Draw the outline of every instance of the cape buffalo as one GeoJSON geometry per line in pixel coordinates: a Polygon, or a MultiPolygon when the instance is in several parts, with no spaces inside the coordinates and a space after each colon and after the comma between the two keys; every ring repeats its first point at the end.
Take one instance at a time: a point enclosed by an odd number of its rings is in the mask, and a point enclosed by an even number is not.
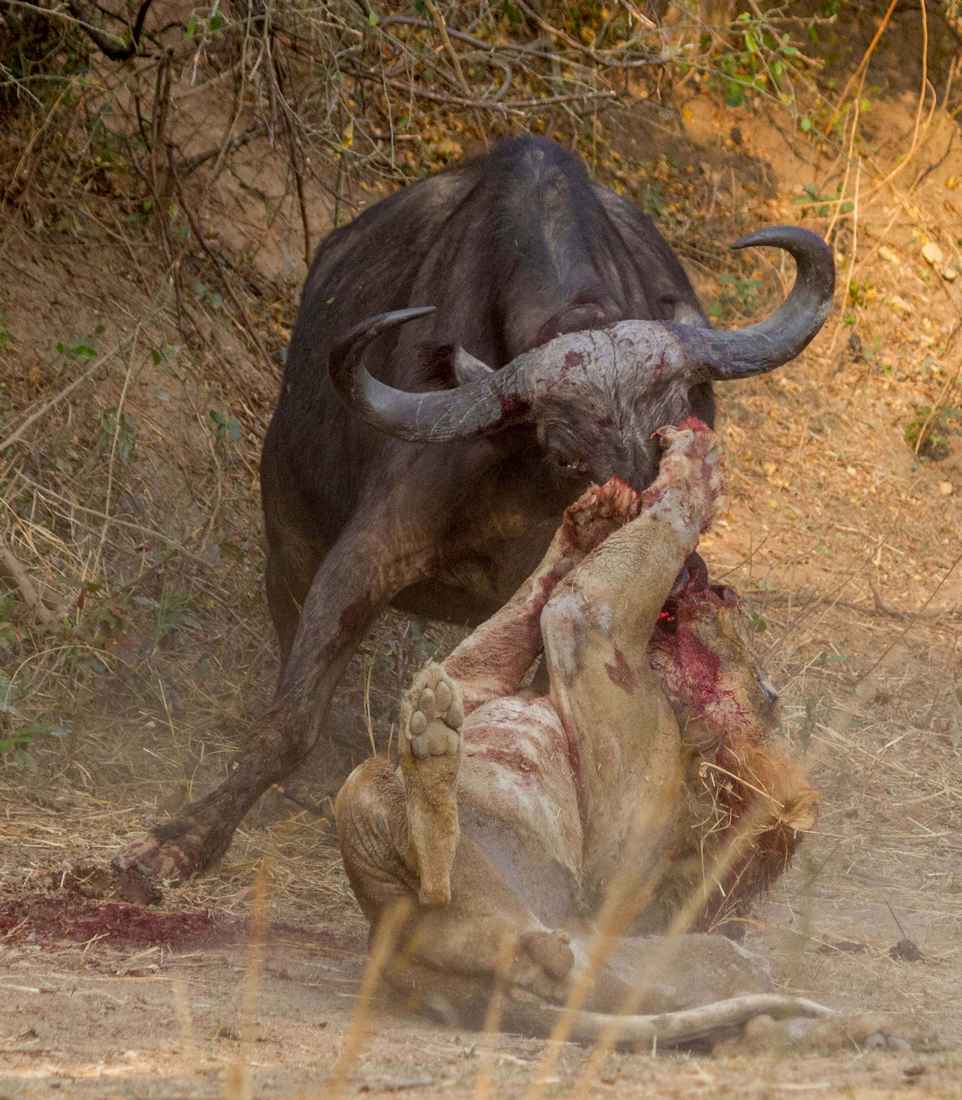
{"type": "Polygon", "coordinates": [[[156,878],[179,879],[198,871],[225,850],[236,826],[262,792],[291,772],[316,743],[335,684],[367,628],[387,603],[428,616],[475,623],[502,604],[540,558],[564,508],[589,483],[618,475],[639,488],[655,473],[654,428],[694,415],[713,424],[712,382],[768,371],[797,355],[820,328],[833,296],[832,251],[814,234],[795,228],[767,229],[737,243],[785,248],[797,261],[797,281],[787,301],[767,320],[735,333],[710,329],[680,264],[650,220],[627,201],[590,180],[581,161],[549,140],[527,137],[503,141],[485,156],[406,188],[373,206],[321,242],[304,288],[277,407],[265,440],[261,474],[268,552],[266,587],[281,650],[281,672],[273,705],[221,786],[120,855],[114,865],[130,893],[156,878]]]}

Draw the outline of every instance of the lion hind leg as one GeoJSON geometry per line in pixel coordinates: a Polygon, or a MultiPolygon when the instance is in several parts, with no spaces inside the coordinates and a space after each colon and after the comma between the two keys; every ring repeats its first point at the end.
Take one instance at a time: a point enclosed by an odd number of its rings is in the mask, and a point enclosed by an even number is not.
{"type": "Polygon", "coordinates": [[[457,796],[457,781],[462,755],[461,727],[465,716],[460,684],[449,676],[441,665],[431,662],[419,671],[402,702],[400,721],[400,761],[405,790],[405,804],[412,855],[419,877],[419,901],[422,906],[446,906],[451,900],[450,876],[460,836],[457,796]]]}
{"type": "MultiPolygon", "coordinates": [[[[451,903],[440,907],[419,902],[406,925],[388,971],[392,986],[403,989],[412,983],[405,969],[416,975],[433,974],[431,987],[456,1004],[468,1006],[475,1000],[475,987],[484,993],[499,973],[511,986],[550,1000],[563,1001],[574,959],[566,934],[545,928],[471,837],[462,837],[453,856],[450,878],[451,903]]],[[[400,899],[418,900],[424,886],[411,839],[405,786],[387,760],[375,756],[358,767],[347,780],[335,803],[338,837],[343,860],[355,897],[374,927],[400,899]]]]}

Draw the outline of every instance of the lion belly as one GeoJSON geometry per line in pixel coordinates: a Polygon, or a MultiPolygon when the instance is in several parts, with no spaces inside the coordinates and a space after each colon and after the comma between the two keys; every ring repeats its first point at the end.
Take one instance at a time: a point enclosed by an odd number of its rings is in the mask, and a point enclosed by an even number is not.
{"type": "Polygon", "coordinates": [[[462,832],[476,842],[538,917],[547,924],[556,926],[576,915],[579,905],[583,842],[578,786],[578,763],[558,715],[546,697],[525,693],[489,701],[468,715],[462,730],[464,753],[459,778],[459,804],[462,832]]]}

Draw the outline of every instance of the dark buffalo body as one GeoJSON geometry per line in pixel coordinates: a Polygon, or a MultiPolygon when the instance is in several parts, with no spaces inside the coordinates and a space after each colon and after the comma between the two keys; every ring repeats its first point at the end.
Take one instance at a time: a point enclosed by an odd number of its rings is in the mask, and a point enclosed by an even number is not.
{"type": "MultiPolygon", "coordinates": [[[[150,894],[143,884],[195,874],[225,850],[239,821],[263,791],[289,774],[317,742],[336,682],[374,617],[388,602],[433,617],[475,622],[501,604],[535,565],[566,507],[589,480],[602,482],[615,473],[641,488],[654,476],[658,456],[650,433],[691,414],[713,422],[712,382],[765,372],[797,355],[824,321],[833,293],[832,251],[810,232],[784,227],[765,229],[737,243],[785,248],[797,262],[797,279],[788,300],[764,321],[735,333],[710,329],[682,268],[650,220],[626,201],[590,180],[580,160],[546,139],[523,138],[503,142],[482,158],[409,187],[377,204],[322,242],[305,285],[277,408],[265,441],[261,472],[268,549],[267,588],[283,662],[274,702],[223,784],[119,856],[114,865],[129,896],[150,894]]],[[[331,753],[329,788],[335,790],[350,760],[331,753]]]]}

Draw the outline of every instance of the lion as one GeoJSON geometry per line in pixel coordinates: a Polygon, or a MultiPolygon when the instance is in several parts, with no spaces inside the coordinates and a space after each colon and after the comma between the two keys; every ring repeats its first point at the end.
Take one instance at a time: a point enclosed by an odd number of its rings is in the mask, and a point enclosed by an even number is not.
{"type": "Polygon", "coordinates": [[[614,1024],[625,1041],[687,1042],[732,1029],[756,1015],[819,1017],[830,1011],[808,1000],[774,994],[765,965],[732,938],[752,901],[785,870],[801,836],[815,824],[817,799],[802,767],[774,737],[778,699],[753,660],[744,613],[731,589],[711,584],[696,544],[722,505],[721,449],[711,429],[692,418],[656,433],[662,450],[658,478],[641,494],[617,478],[588,490],[567,511],[542,562],[507,604],[441,661],[422,668],[401,704],[399,766],[378,755],[354,769],[337,796],[335,811],[340,850],[351,886],[374,934],[399,902],[411,907],[384,977],[421,1007],[468,1024],[482,1021],[494,989],[505,991],[505,1025],[538,1035],[550,1034],[567,1002],[569,1034],[595,1040],[614,1024]],[[546,692],[529,683],[539,657],[548,676],[546,692]]]}

